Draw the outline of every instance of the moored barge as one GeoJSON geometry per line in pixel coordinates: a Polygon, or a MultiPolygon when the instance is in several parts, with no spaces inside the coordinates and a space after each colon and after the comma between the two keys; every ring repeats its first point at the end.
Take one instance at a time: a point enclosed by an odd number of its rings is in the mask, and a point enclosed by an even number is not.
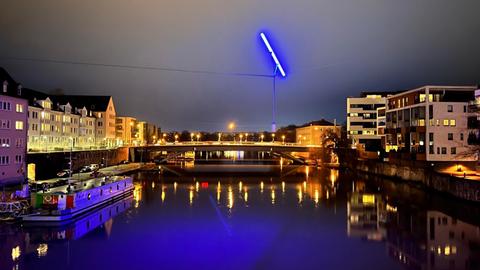
{"type": "Polygon", "coordinates": [[[23,221],[28,222],[61,222],[69,220],[84,213],[132,194],[134,189],[132,178],[123,176],[112,176],[93,179],[72,184],[53,188],[47,191],[40,191],[31,194],[31,205],[33,209],[31,214],[22,216],[23,221]]]}

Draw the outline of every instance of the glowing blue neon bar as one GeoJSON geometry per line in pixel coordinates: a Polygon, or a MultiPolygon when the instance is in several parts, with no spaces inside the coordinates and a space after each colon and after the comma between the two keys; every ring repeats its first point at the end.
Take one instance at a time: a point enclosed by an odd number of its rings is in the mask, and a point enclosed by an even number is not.
{"type": "Polygon", "coordinates": [[[277,68],[280,72],[283,77],[286,77],[286,74],[278,59],[266,37],[264,33],[262,32],[260,35],[267,48],[271,55],[275,63],[277,68]]]}

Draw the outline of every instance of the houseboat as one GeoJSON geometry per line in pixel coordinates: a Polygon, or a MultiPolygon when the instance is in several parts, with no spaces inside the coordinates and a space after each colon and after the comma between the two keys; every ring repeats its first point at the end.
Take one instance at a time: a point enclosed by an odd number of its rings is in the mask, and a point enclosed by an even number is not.
{"type": "Polygon", "coordinates": [[[112,176],[92,179],[84,181],[80,181],[73,184],[57,187],[47,190],[35,192],[31,194],[31,199],[32,213],[22,216],[23,222],[63,222],[69,220],[103,205],[110,203],[130,195],[133,193],[134,187],[131,177],[121,176],[112,176]]]}

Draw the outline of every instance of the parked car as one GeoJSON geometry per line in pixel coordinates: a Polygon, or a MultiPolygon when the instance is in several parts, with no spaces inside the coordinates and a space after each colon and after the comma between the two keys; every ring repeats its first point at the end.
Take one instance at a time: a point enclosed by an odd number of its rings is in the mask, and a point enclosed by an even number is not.
{"type": "Polygon", "coordinates": [[[99,169],[100,167],[100,165],[98,164],[91,164],[89,165],[91,170],[91,171],[95,171],[99,169]]]}
{"type": "Polygon", "coordinates": [[[85,165],[87,166],[83,166],[79,171],[80,173],[91,172],[92,170],[90,166],[91,165],[85,165]]]}
{"type": "Polygon", "coordinates": [[[65,169],[63,170],[62,170],[56,174],[58,178],[59,177],[61,178],[65,177],[68,177],[70,175],[71,171],[69,169],[65,169]]]}

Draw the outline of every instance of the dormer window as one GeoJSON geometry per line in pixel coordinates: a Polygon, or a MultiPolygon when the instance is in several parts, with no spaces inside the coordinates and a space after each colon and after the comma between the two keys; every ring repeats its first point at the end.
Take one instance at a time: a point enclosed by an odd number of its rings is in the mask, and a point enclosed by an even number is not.
{"type": "Polygon", "coordinates": [[[18,85],[17,90],[17,95],[20,96],[21,96],[22,90],[22,85],[18,85]]]}
{"type": "Polygon", "coordinates": [[[5,81],[3,83],[3,93],[7,93],[8,83],[9,82],[5,81]]]}

